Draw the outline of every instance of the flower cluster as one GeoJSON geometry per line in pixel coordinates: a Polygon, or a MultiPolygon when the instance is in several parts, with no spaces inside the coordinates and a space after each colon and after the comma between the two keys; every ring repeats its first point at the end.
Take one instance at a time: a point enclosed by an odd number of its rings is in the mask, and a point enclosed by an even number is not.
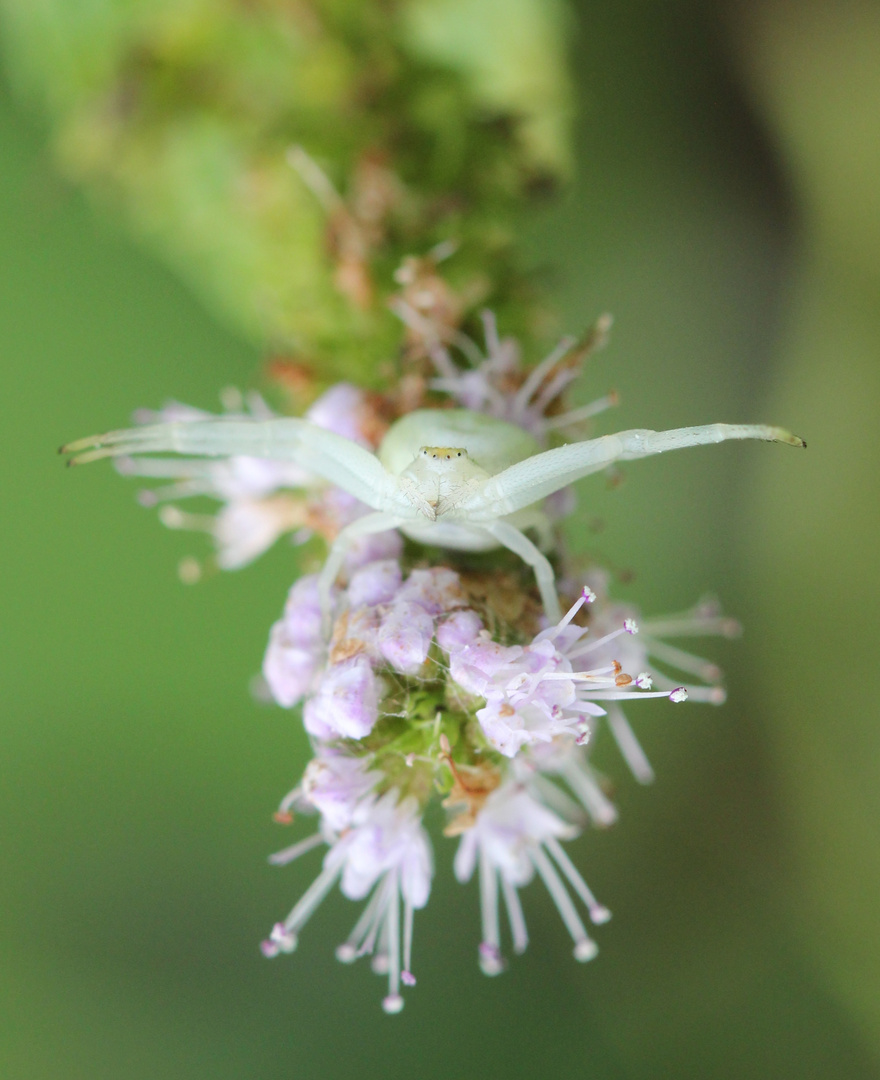
{"type": "MultiPolygon", "coordinates": [[[[479,959],[487,975],[503,970],[498,896],[507,912],[514,952],[522,952],[528,940],[519,892],[538,872],[574,942],[574,957],[587,961],[598,951],[574,903],[580,899],[593,925],[610,918],[561,846],[588,825],[610,826],[618,816],[589,760],[589,749],[604,717],[639,778],[645,780],[650,767],[620,709],[627,703],[659,696],[679,703],[691,695],[720,701],[714,687],[651,687],[666,677],[647,673],[648,653],[669,648],[656,637],[640,639],[636,620],[586,586],[560,622],[512,644],[503,644],[486,627],[487,610],[476,607],[471,577],[439,565],[405,570],[400,557],[373,560],[353,569],[345,587],[334,593],[332,632],[325,640],[316,574],[299,579],[292,587],[281,619],[273,626],[262,669],[275,702],[289,709],[299,705],[316,753],[298,786],[283,799],[276,818],[291,822],[293,810],[320,814],[315,834],[272,857],[274,864],[286,863],[320,844],[328,845],[320,874],[283,923],[277,923],[262,949],[268,957],[293,950],[304,922],[336,881],[347,898],[369,900],[348,941],[336,951],[343,962],[371,953],[374,969],[390,980],[383,1006],[392,1013],[403,1006],[399,988],[416,982],[411,969],[413,913],[427,904],[433,870],[431,846],[420,820],[438,790],[451,814],[446,834],[460,837],[454,872],[464,882],[479,868],[482,926],[479,959]],[[621,657],[639,662],[629,672],[615,654],[621,657]]],[[[712,631],[714,615],[697,613],[657,629],[712,631]]],[[[685,670],[718,676],[711,666],[676,650],[675,658],[685,670]]]]}
{"type": "MultiPolygon", "coordinates": [[[[429,901],[435,861],[422,818],[437,796],[449,814],[444,836],[459,838],[453,873],[463,883],[478,874],[482,930],[477,953],[483,972],[494,976],[505,968],[500,917],[504,907],[513,953],[525,950],[528,937],[520,891],[537,876],[548,890],[581,962],[596,956],[597,946],[587,929],[610,919],[562,845],[590,826],[609,827],[618,817],[605,783],[590,763],[594,742],[607,727],[638,782],[648,783],[654,775],[624,711],[645,698],[722,703],[719,669],[666,640],[680,635],[735,634],[739,628],[709,600],[678,616],[650,619],[610,598],[608,576],[596,567],[579,570],[568,561],[551,523],[571,505],[555,488],[556,497],[528,519],[562,572],[557,590],[568,611],[554,622],[541,608],[531,573],[513,556],[470,549],[467,531],[446,533],[450,550],[437,551],[405,538],[378,513],[380,532],[358,527],[333,564],[335,581],[313,572],[292,585],[280,618],[271,628],[262,671],[267,696],[301,716],[314,753],[299,782],[281,802],[275,820],[289,825],[296,815],[318,815],[315,831],[270,858],[281,866],[323,846],[323,862],[313,882],[261,946],[266,957],[292,952],[308,918],[336,883],[347,898],[364,904],[352,932],[336,953],[344,963],[369,954],[374,970],[389,979],[383,1006],[391,1014],[403,1008],[402,988],[413,986],[413,918],[429,901]]],[[[499,337],[492,315],[484,315],[486,356],[459,331],[432,267],[409,267],[396,309],[408,328],[407,350],[423,364],[401,393],[378,396],[341,382],[317,397],[306,414],[315,444],[332,436],[378,453],[388,425],[412,408],[458,405],[523,429],[531,445],[546,446],[560,433],[614,403],[613,394],[580,409],[566,410],[561,395],[609,329],[605,319],[580,343],[568,339],[532,370],[521,366],[517,343],[499,337]],[[455,362],[450,346],[457,344],[467,363],[455,362]]],[[[122,472],[171,482],[141,496],[172,527],[201,528],[214,536],[220,568],[244,566],[287,532],[299,544],[315,533],[329,542],[369,512],[369,506],[310,472],[306,452],[297,460],[236,454],[211,458],[138,456],[153,445],[128,431],[118,466],[122,472]],[[175,501],[196,495],[218,499],[222,508],[213,516],[183,513],[175,501]]],[[[158,413],[137,415],[138,423],[160,422],[164,449],[168,432],[216,417],[172,403],[158,413]]],[[[259,397],[227,396],[224,420],[276,422],[277,414],[259,397]]],[[[107,455],[93,439],[72,448],[92,447],[79,460],[107,455]]]]}

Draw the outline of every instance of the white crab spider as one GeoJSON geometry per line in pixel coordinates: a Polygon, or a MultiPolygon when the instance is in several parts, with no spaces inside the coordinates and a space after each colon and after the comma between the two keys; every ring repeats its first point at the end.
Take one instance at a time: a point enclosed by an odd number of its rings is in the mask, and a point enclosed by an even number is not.
{"type": "Polygon", "coordinates": [[[416,541],[464,551],[483,551],[502,546],[518,554],[534,571],[544,609],[551,623],[561,619],[553,568],[544,554],[522,531],[533,526],[540,538],[548,534],[549,522],[539,504],[548,496],[579,479],[621,461],[637,459],[670,450],[736,439],[758,439],[806,446],[802,439],[779,427],[715,424],[660,432],[644,429],[629,430],[541,452],[531,434],[508,422],[464,409],[415,411],[394,422],[376,454],[343,437],[302,419],[214,419],[166,423],[87,437],[61,448],[72,455],[71,466],[113,456],[170,452],[200,456],[248,456],[294,462],[366,503],[373,511],[343,528],[333,543],[318,582],[324,611],[330,613],[330,593],[351,543],[359,536],[397,529],[416,541]]]}

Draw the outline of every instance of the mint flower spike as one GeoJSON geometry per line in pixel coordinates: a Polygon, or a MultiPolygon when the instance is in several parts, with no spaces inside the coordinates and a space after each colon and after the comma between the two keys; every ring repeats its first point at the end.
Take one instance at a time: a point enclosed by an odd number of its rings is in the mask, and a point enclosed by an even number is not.
{"type": "Polygon", "coordinates": [[[709,601],[679,615],[645,618],[636,606],[610,600],[607,575],[595,569],[573,603],[572,570],[553,522],[569,511],[570,484],[619,462],[735,438],[806,444],[784,429],[759,425],[710,425],[665,431],[636,430],[545,448],[617,401],[614,393],[570,411],[562,397],[591,351],[603,345],[611,320],[604,316],[583,340],[565,339],[532,370],[521,365],[517,342],[500,336],[493,315],[483,313],[485,354],[460,330],[454,307],[437,302],[420,313],[414,276],[394,306],[411,333],[410,369],[394,392],[373,395],[341,382],[316,399],[303,419],[278,416],[258,397],[227,397],[222,417],[173,403],[156,414],[138,414],[142,426],[70,443],[70,465],[116,457],[121,472],[169,482],[142,497],[169,527],[202,529],[214,536],[220,568],[244,566],[287,532],[297,544],[316,534],[329,543],[324,568],[295,582],[270,633],[262,668],[264,696],[300,713],[315,754],[300,782],[281,801],[275,820],[288,825],[296,813],[319,814],[319,827],[269,858],[281,867],[324,845],[322,868],[286,917],[260,946],[267,958],[294,951],[305,924],[333,887],[364,907],[336,956],[346,964],[368,954],[375,972],[386,977],[385,1012],[401,1011],[404,987],[411,987],[414,917],[430,898],[434,859],[422,816],[437,793],[450,813],[444,835],[460,837],[453,868],[459,882],[478,875],[481,923],[480,966],[490,976],[504,969],[501,908],[505,911],[513,953],[523,953],[529,939],[519,890],[537,877],[547,889],[582,963],[599,951],[588,929],[611,918],[561,846],[590,826],[609,828],[619,818],[606,781],[591,765],[591,748],[607,726],[636,780],[647,784],[655,775],[623,709],[649,697],[719,704],[725,699],[719,667],[667,640],[686,635],[734,636],[740,628],[709,601]],[[175,503],[198,494],[220,502],[217,516],[187,514],[175,503]],[[438,390],[462,408],[427,407],[438,390]],[[517,558],[491,556],[501,547],[517,558]]]}
{"type": "MultiPolygon", "coordinates": [[[[369,778],[361,768],[347,766],[343,770],[330,768],[337,783],[347,774],[352,786],[349,792],[350,812],[337,821],[347,819],[347,826],[338,833],[331,829],[325,813],[320,832],[269,859],[278,866],[288,863],[324,840],[329,844],[321,872],[284,921],[276,924],[260,948],[267,959],[296,950],[299,932],[338,880],[342,893],[351,900],[370,899],[347,941],[337,949],[337,958],[347,964],[366,954],[373,956],[373,971],[388,976],[388,992],[383,1001],[385,1012],[396,1013],[404,1007],[400,987],[416,985],[411,970],[414,911],[425,906],[429,897],[433,872],[433,858],[429,839],[421,824],[421,810],[415,798],[400,799],[398,790],[391,790],[378,798],[373,794],[358,798],[364,782],[369,778]]],[[[336,792],[336,810],[346,801],[343,783],[336,792]]],[[[308,798],[309,782],[307,778],[298,796],[308,798]]],[[[313,790],[310,797],[316,806],[320,803],[313,790]]]]}

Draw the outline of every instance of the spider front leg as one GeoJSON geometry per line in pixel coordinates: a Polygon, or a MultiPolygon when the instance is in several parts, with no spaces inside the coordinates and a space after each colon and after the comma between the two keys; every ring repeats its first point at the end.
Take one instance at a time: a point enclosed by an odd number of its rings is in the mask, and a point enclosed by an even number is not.
{"type": "Polygon", "coordinates": [[[395,529],[401,524],[400,518],[389,513],[376,512],[357,519],[341,530],[330,547],[324,564],[318,578],[318,590],[324,638],[329,639],[332,627],[332,615],[331,590],[343,566],[345,557],[352,545],[358,538],[395,529]]]}
{"type": "Polygon", "coordinates": [[[271,420],[219,419],[169,423],[111,432],[78,440],[61,448],[61,452],[70,454],[68,465],[80,465],[108,457],[136,457],[148,454],[174,453],[195,457],[229,457],[239,455],[279,461],[293,461],[318,477],[341,488],[376,510],[388,511],[396,507],[409,505],[400,492],[396,477],[391,476],[373,453],[353,441],[304,420],[293,418],[280,418],[271,420]]]}
{"type": "Polygon", "coordinates": [[[602,470],[615,463],[651,456],[671,450],[732,440],[755,439],[805,447],[805,442],[785,429],[764,425],[739,425],[714,424],[664,431],[634,429],[552,449],[521,460],[488,479],[474,494],[464,500],[457,509],[472,523],[485,527],[491,522],[534,504],[583,477],[602,470]]]}
{"type": "Polygon", "coordinates": [[[555,574],[549,560],[519,529],[505,521],[489,522],[482,527],[502,545],[519,556],[533,569],[546,616],[551,624],[560,622],[561,612],[555,582],[555,574]]]}

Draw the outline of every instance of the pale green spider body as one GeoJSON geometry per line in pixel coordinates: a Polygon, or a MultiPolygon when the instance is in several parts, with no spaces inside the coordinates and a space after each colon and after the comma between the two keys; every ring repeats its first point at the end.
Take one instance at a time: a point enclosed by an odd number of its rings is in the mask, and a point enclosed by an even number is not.
{"type": "MultiPolygon", "coordinates": [[[[403,417],[390,428],[378,451],[378,459],[392,475],[398,476],[401,489],[420,511],[420,518],[400,524],[400,531],[415,541],[463,551],[486,551],[499,546],[500,542],[485,530],[468,525],[468,519],[456,513],[456,508],[467,494],[475,492],[485,481],[512,465],[540,452],[538,441],[525,430],[513,424],[464,409],[447,410],[419,410],[403,417]]],[[[543,539],[549,535],[549,521],[539,508],[531,507],[510,516],[508,522],[518,528],[535,527],[543,539]]]]}
{"type": "Polygon", "coordinates": [[[325,613],[330,614],[330,593],[352,541],[359,536],[397,529],[419,542],[463,550],[484,551],[503,545],[532,566],[548,620],[558,622],[560,611],[553,569],[545,556],[522,530],[533,526],[543,542],[549,525],[540,505],[546,497],[579,479],[618,462],[654,455],[669,450],[735,439],[758,439],[804,446],[803,441],[784,429],[762,425],[710,425],[659,432],[645,429],[632,430],[542,451],[530,434],[510,423],[464,409],[416,410],[393,424],[376,455],[350,440],[302,419],[213,419],[159,424],[94,436],[71,443],[62,450],[75,454],[69,464],[80,464],[106,457],[169,452],[192,456],[248,456],[294,462],[358,498],[374,510],[344,528],[333,543],[319,581],[325,613]]]}

